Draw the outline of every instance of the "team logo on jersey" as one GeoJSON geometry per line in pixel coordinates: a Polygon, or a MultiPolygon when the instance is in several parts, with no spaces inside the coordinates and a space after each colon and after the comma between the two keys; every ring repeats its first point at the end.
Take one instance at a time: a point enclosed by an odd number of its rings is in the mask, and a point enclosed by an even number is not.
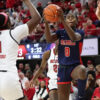
{"type": "Polygon", "coordinates": [[[60,41],[61,45],[68,45],[75,46],[76,44],[77,43],[70,41],[72,40],[62,40],[60,41]]]}
{"type": "Polygon", "coordinates": [[[52,59],[51,58],[50,63],[58,63],[58,60],[52,59]]]}

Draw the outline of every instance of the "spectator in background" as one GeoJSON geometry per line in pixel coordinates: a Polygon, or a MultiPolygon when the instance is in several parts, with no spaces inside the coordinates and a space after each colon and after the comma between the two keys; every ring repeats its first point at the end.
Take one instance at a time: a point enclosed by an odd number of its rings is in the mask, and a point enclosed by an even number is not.
{"type": "Polygon", "coordinates": [[[93,94],[91,100],[100,100],[100,79],[98,79],[97,82],[98,87],[95,89],[93,94]]]}
{"type": "Polygon", "coordinates": [[[28,69],[29,71],[30,69],[30,65],[27,63],[26,62],[24,69],[24,75],[28,69]]]}
{"type": "Polygon", "coordinates": [[[24,72],[24,67],[23,63],[19,63],[18,68],[19,71],[24,72]]]}
{"type": "Polygon", "coordinates": [[[39,82],[44,81],[46,80],[45,75],[44,73],[41,73],[38,78],[39,82]]]}
{"type": "Polygon", "coordinates": [[[100,79],[100,64],[96,66],[96,79],[100,79]]]}
{"type": "Polygon", "coordinates": [[[39,2],[37,4],[37,9],[41,16],[42,16],[43,12],[43,9],[42,4],[43,3],[39,2]]]}
{"type": "Polygon", "coordinates": [[[33,74],[31,70],[27,70],[25,74],[25,75],[28,79],[29,81],[33,78],[33,74]]]}
{"type": "Polygon", "coordinates": [[[0,0],[0,11],[4,10],[5,8],[6,10],[6,0],[0,0]]]}
{"type": "Polygon", "coordinates": [[[40,84],[39,89],[36,93],[35,91],[35,94],[33,98],[33,100],[47,100],[48,96],[48,93],[46,88],[45,81],[41,81],[40,84]]]}
{"type": "Polygon", "coordinates": [[[72,13],[76,16],[80,15],[79,14],[79,12],[77,8],[76,8],[74,3],[71,4],[71,8],[69,12],[70,13],[72,13]]]}
{"type": "Polygon", "coordinates": [[[70,93],[71,99],[72,100],[77,100],[78,96],[78,93],[77,82],[78,81],[74,80],[71,82],[72,90],[71,89],[72,92],[70,93]]]}
{"type": "Polygon", "coordinates": [[[95,68],[92,61],[90,60],[88,60],[87,63],[87,72],[90,71],[95,71],[95,68]]]}
{"type": "Polygon", "coordinates": [[[97,36],[96,31],[96,27],[93,23],[92,25],[92,21],[93,20],[89,19],[87,21],[87,26],[85,30],[85,37],[92,37],[97,36]]]}
{"type": "Polygon", "coordinates": [[[17,12],[13,12],[12,15],[11,22],[13,27],[15,27],[19,25],[18,13],[17,12]]]}
{"type": "Polygon", "coordinates": [[[30,81],[29,83],[28,79],[25,83],[25,88],[23,89],[24,91],[24,95],[27,96],[28,100],[32,100],[35,93],[35,88],[33,86],[31,89],[30,85],[30,81]]]}
{"type": "Polygon", "coordinates": [[[96,76],[95,71],[88,71],[87,78],[87,82],[85,92],[84,100],[91,100],[91,98],[93,94],[95,88],[96,76]]]}
{"type": "Polygon", "coordinates": [[[20,81],[21,83],[23,88],[25,88],[25,83],[28,79],[29,78],[25,77],[23,72],[19,72],[18,75],[19,75],[20,81]]]}
{"type": "MultiPolygon", "coordinates": [[[[87,26],[87,23],[82,23],[82,29],[85,30],[87,26]]],[[[80,27],[80,26],[79,25],[79,27],[80,27]]]]}

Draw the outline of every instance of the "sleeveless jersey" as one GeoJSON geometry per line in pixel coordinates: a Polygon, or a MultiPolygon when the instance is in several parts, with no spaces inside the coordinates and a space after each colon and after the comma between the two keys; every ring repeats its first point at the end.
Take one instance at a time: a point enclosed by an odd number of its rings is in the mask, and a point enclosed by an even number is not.
{"type": "Polygon", "coordinates": [[[58,53],[58,60],[59,64],[64,65],[71,65],[77,63],[81,63],[81,60],[80,55],[82,50],[82,46],[84,34],[84,31],[82,30],[75,30],[76,35],[77,34],[80,34],[82,38],[80,41],[74,41],[76,42],[71,41],[71,40],[64,29],[62,30],[58,30],[56,33],[59,40],[58,53]]]}
{"type": "Polygon", "coordinates": [[[28,33],[28,28],[27,24],[23,24],[23,25],[18,26],[14,29],[11,31],[11,36],[10,34],[10,30],[6,30],[0,31],[0,70],[5,70],[15,72],[17,72],[16,63],[16,61],[18,53],[18,47],[19,47],[17,43],[12,39],[14,38],[19,44],[20,42],[20,41],[23,37],[27,36],[29,32],[28,33]]]}
{"type": "Polygon", "coordinates": [[[48,69],[47,76],[51,79],[57,79],[58,65],[59,67],[58,60],[58,55],[55,55],[55,51],[54,50],[56,49],[53,49],[55,48],[51,49],[50,57],[49,58],[47,64],[48,62],[48,69]]]}

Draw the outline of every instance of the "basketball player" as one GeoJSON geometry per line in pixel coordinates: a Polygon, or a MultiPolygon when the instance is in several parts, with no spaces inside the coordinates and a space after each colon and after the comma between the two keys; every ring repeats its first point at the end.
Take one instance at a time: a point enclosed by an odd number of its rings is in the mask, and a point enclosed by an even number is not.
{"type": "Polygon", "coordinates": [[[67,14],[66,19],[65,21],[63,14],[62,9],[58,9],[59,16],[59,20],[60,20],[64,27],[65,28],[61,30],[57,30],[55,34],[51,35],[48,23],[45,18],[45,34],[47,42],[53,42],[59,39],[58,52],[58,61],[59,65],[58,72],[58,100],[69,100],[69,95],[70,91],[71,81],[74,80],[78,79],[78,89],[79,91],[78,96],[78,100],[83,100],[83,96],[86,83],[86,68],[81,63],[80,55],[82,48],[83,39],[84,35],[84,32],[85,31],[76,29],[77,22],[76,17],[72,14],[67,14]]]}
{"type": "Polygon", "coordinates": [[[49,85],[48,83],[49,94],[50,100],[58,100],[57,89],[57,76],[58,64],[59,66],[58,61],[58,41],[56,41],[56,47],[50,50],[46,51],[43,55],[42,61],[40,67],[36,73],[35,74],[32,81],[35,82],[35,81],[44,70],[46,66],[47,63],[48,65],[48,70],[47,75],[49,79],[49,83],[48,81],[49,85]]]}
{"type": "Polygon", "coordinates": [[[15,28],[11,30],[10,27],[11,29],[10,25],[10,21],[9,17],[6,13],[2,12],[0,14],[0,97],[1,97],[5,100],[27,100],[24,96],[23,91],[21,87],[21,84],[20,84],[18,75],[16,65],[16,60],[18,52],[18,44],[19,44],[21,39],[26,36],[29,35],[27,34],[32,32],[32,31],[40,21],[41,18],[38,12],[35,7],[34,7],[30,1],[31,0],[23,0],[25,4],[26,4],[29,9],[31,15],[31,19],[25,24],[18,26],[15,28]]]}

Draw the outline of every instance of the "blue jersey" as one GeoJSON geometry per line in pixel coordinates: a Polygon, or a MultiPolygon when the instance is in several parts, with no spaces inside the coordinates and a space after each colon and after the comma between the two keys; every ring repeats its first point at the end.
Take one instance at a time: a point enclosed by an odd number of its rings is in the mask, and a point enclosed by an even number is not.
{"type": "Polygon", "coordinates": [[[82,30],[75,30],[75,32],[79,33],[82,37],[83,38],[79,41],[72,42],[68,35],[67,34],[65,30],[58,30],[56,33],[59,40],[58,53],[58,60],[59,64],[64,65],[71,65],[77,63],[81,63],[80,60],[80,55],[82,50],[82,46],[84,34],[84,31],[82,30]]]}

